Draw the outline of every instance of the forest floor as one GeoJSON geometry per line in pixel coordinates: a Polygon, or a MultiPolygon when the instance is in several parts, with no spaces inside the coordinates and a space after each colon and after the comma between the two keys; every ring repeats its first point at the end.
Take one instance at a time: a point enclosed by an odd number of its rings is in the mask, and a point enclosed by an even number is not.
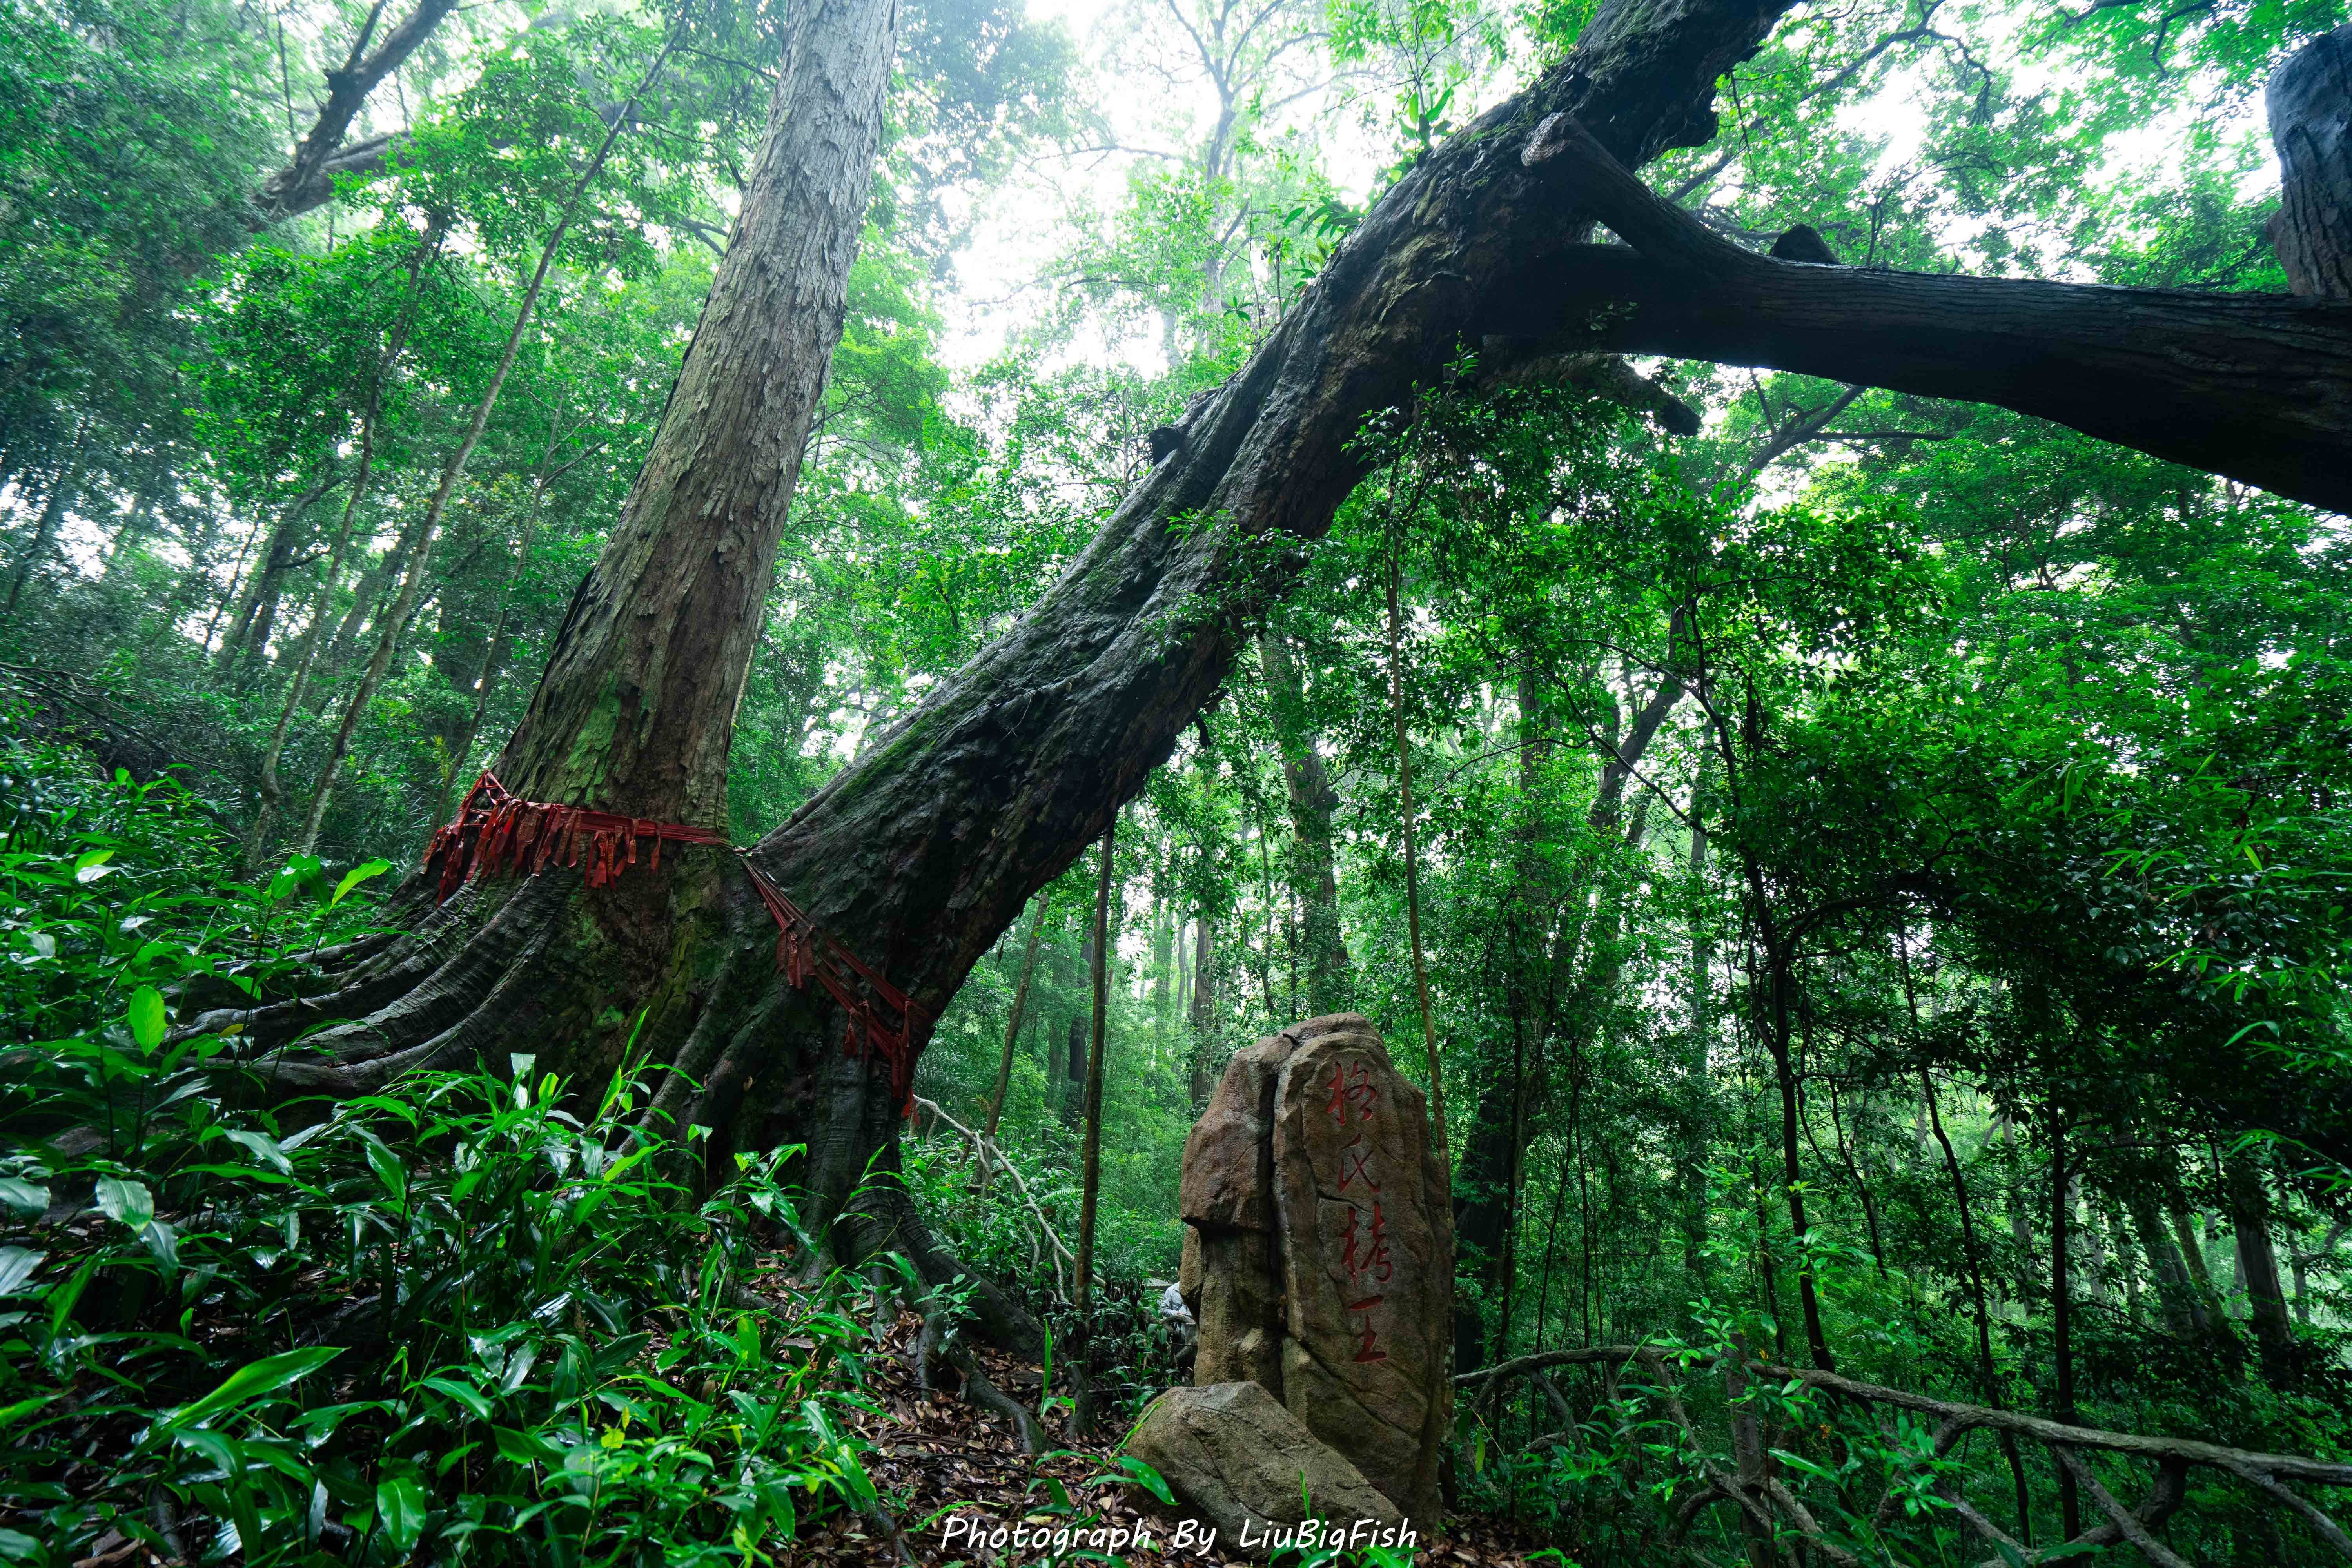
{"type": "MultiPolygon", "coordinates": [[[[1116,1479],[1116,1456],[1126,1427],[1108,1422],[1093,1442],[1070,1439],[1066,1408],[1054,1411],[1045,1427],[1055,1447],[1034,1458],[1025,1455],[1008,1423],[965,1402],[958,1392],[921,1386],[913,1363],[921,1319],[903,1312],[867,1364],[871,1374],[866,1392],[877,1411],[856,1417],[861,1435],[872,1445],[866,1468],[896,1510],[906,1555],[902,1557],[871,1517],[840,1516],[810,1531],[782,1559],[794,1565],[916,1563],[935,1568],[961,1562],[1012,1567],[1054,1558],[1053,1547],[995,1551],[973,1545],[966,1530],[949,1539],[950,1521],[961,1518],[988,1528],[1129,1530],[1141,1544],[1123,1546],[1111,1554],[1135,1568],[1171,1568],[1248,1561],[1222,1540],[1212,1556],[1170,1548],[1170,1521],[1141,1489],[1116,1479]]],[[[1467,1568],[1517,1568],[1547,1542],[1506,1519],[1450,1515],[1444,1540],[1422,1542],[1414,1554],[1418,1563],[1467,1568]]],[[[1011,1397],[1034,1409],[1041,1383],[1040,1365],[976,1344],[974,1353],[992,1382],[1011,1397]]]]}

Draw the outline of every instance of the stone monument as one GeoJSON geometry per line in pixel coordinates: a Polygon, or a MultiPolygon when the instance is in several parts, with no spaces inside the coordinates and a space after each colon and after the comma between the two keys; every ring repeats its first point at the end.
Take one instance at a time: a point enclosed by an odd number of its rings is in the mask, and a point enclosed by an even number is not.
{"type": "Polygon", "coordinates": [[[1186,1146],[1180,1209],[1187,1228],[1180,1289],[1199,1324],[1195,1385],[1255,1382],[1351,1465],[1426,1537],[1442,1523],[1437,1462],[1451,1416],[1446,1360],[1452,1336],[1453,1237],[1449,1176],[1431,1142],[1424,1093],[1397,1072],[1377,1031],[1359,1014],[1310,1018],[1235,1056],[1186,1146]]]}

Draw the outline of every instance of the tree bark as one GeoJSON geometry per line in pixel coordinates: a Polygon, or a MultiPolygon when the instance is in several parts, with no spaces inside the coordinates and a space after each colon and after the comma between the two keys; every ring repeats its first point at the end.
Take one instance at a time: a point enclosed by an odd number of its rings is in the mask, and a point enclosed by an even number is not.
{"type": "Polygon", "coordinates": [[[1258,638],[1276,741],[1279,748],[1294,832],[1289,880],[1300,909],[1307,1013],[1317,1016],[1340,1011],[1348,1005],[1348,958],[1338,910],[1333,817],[1340,800],[1331,785],[1306,709],[1304,683],[1295,653],[1278,633],[1267,629],[1258,638]]]}
{"type": "Polygon", "coordinates": [[[728,746],[803,456],[844,324],[846,279],[866,216],[892,52],[892,0],[829,0],[795,17],[787,62],[745,192],[744,205],[648,457],[600,561],[574,598],[530,706],[495,768],[509,788],[524,798],[618,809],[671,820],[724,825],[728,746]]]}
{"type": "Polygon", "coordinates": [[[2269,126],[2283,167],[2282,208],[2269,222],[2268,234],[2295,294],[2335,300],[2352,300],[2352,23],[2313,40],[2275,71],[2265,87],[2269,126]]]}

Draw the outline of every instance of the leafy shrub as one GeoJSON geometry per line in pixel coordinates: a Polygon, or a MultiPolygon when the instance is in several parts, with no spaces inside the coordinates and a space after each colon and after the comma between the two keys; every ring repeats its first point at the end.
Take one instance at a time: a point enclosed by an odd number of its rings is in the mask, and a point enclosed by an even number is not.
{"type": "Polygon", "coordinates": [[[856,1403],[863,1331],[835,1282],[803,1288],[754,1276],[799,1225],[774,1173],[788,1152],[740,1159],[738,1178],[705,1202],[667,1178],[668,1144],[637,1124],[644,1096],[624,1071],[585,1116],[568,1111],[562,1085],[516,1057],[512,1082],[488,1073],[415,1076],[392,1092],[335,1105],[272,1103],[266,1062],[239,1059],[235,1037],[192,1024],[209,991],[256,994],[299,985],[304,952],[362,927],[352,894],[380,864],[334,879],[301,862],[257,889],[228,879],[229,848],[174,787],[88,780],[67,754],[13,750],[1,877],[8,1015],[19,1039],[0,1068],[0,1558],[63,1564],[121,1538],[191,1562],[606,1563],[760,1560],[812,1518],[874,1498],[844,1405],[856,1403]]]}

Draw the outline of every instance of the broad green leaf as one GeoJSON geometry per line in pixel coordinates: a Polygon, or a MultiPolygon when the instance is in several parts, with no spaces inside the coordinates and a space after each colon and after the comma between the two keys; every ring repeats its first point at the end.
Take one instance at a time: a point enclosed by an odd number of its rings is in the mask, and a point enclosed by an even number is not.
{"type": "Polygon", "coordinates": [[[421,1485],[414,1477],[401,1476],[379,1483],[376,1494],[379,1519],[388,1543],[404,1557],[413,1551],[422,1536],[425,1524],[426,1499],[421,1485]]]}
{"type": "Polygon", "coordinates": [[[493,1412],[490,1404],[478,1390],[467,1384],[442,1377],[428,1377],[421,1380],[421,1385],[434,1390],[457,1402],[477,1418],[488,1419],[493,1412]]]}
{"type": "Polygon", "coordinates": [[[131,995],[126,1008],[126,1016],[132,1037],[142,1053],[153,1051],[163,1041],[167,1026],[167,1011],[162,994],[152,985],[141,985],[131,995]]]}
{"type": "Polygon", "coordinates": [[[49,1190],[46,1185],[15,1178],[0,1178],[0,1204],[29,1214],[38,1214],[46,1211],[50,1203],[49,1190]]]}
{"type": "Polygon", "coordinates": [[[367,1162],[395,1204],[404,1202],[407,1189],[407,1173],[404,1164],[387,1146],[371,1138],[366,1148],[367,1162]]]}
{"type": "Polygon", "coordinates": [[[290,1174],[292,1167],[282,1144],[264,1134],[246,1130],[226,1130],[226,1136],[281,1173],[290,1174]]]}
{"type": "Polygon", "coordinates": [[[340,879],[329,900],[329,909],[337,906],[346,895],[362,883],[392,869],[392,862],[376,859],[367,861],[351,869],[340,879]]]}
{"type": "Polygon", "coordinates": [[[12,1426],[19,1419],[52,1403],[63,1395],[57,1394],[27,1397],[0,1408],[0,1430],[12,1426]]]}
{"type": "Polygon", "coordinates": [[[526,1466],[537,1464],[562,1465],[564,1451],[534,1434],[504,1427],[493,1427],[493,1436],[499,1454],[510,1462],[526,1466]]]}
{"type": "Polygon", "coordinates": [[[106,1176],[96,1183],[95,1195],[98,1207],[104,1215],[135,1231],[153,1217],[153,1200],[150,1189],[141,1182],[106,1176]]]}
{"type": "Polygon", "coordinates": [[[237,1371],[210,1394],[173,1414],[164,1425],[175,1428],[193,1426],[241,1403],[277,1392],[328,1363],[342,1353],[342,1348],[320,1346],[284,1352],[257,1361],[237,1371]]]}
{"type": "Polygon", "coordinates": [[[1116,1461],[1118,1470],[1125,1473],[1106,1479],[1129,1480],[1142,1487],[1162,1503],[1171,1507],[1175,1505],[1174,1496],[1167,1482],[1154,1468],[1132,1455],[1122,1455],[1116,1461]]]}
{"type": "Polygon", "coordinates": [[[17,1247],[0,1248],[0,1299],[18,1293],[46,1258],[46,1254],[17,1247]]]}

